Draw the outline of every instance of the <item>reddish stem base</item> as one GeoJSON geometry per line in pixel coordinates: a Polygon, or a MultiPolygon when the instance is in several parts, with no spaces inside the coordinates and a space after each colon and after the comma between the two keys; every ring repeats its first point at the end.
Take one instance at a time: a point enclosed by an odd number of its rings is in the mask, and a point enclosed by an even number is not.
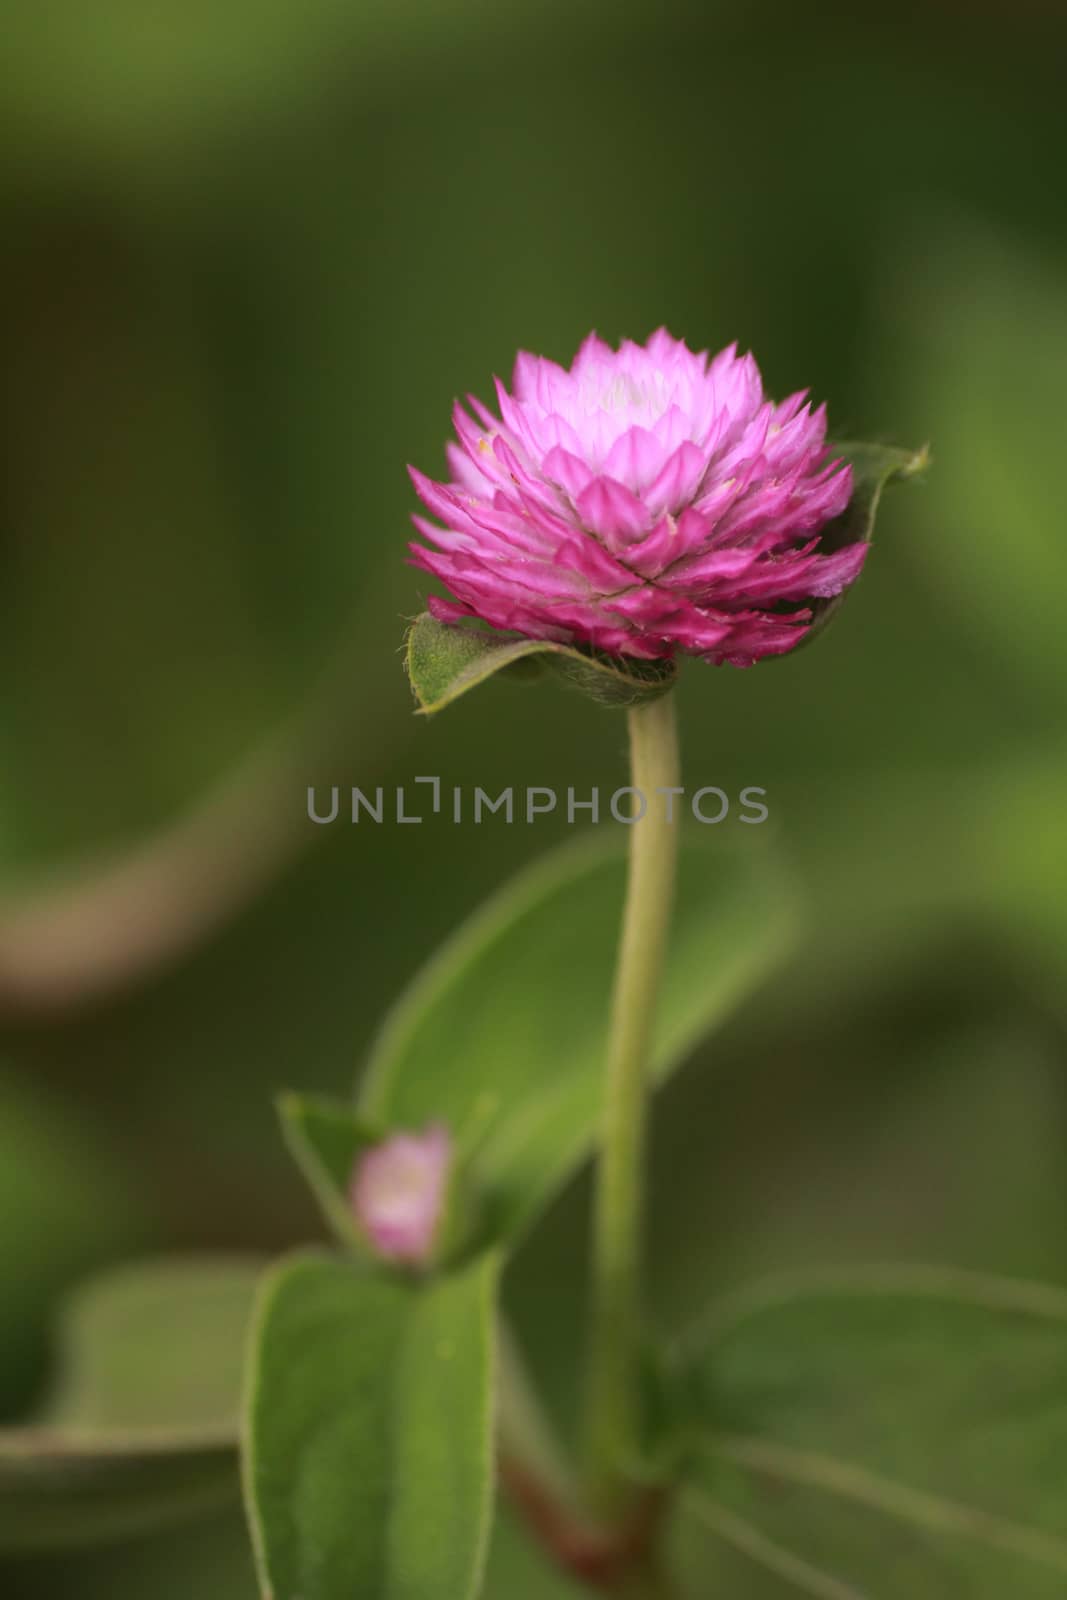
{"type": "Polygon", "coordinates": [[[663,1492],[655,1489],[639,1497],[625,1521],[614,1527],[603,1527],[585,1520],[563,1503],[516,1457],[503,1455],[499,1465],[502,1486],[537,1541],[557,1567],[595,1592],[616,1595],[625,1593],[636,1575],[649,1570],[653,1550],[666,1502],[663,1492]]]}

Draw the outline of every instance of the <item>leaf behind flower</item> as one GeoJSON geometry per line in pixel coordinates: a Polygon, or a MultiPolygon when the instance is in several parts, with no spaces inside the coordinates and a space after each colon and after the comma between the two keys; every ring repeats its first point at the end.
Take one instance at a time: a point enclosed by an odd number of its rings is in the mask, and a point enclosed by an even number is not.
{"type": "Polygon", "coordinates": [[[183,1520],[236,1497],[240,1391],[246,1332],[262,1263],[254,1258],[217,1258],[152,1261],[117,1270],[86,1286],[71,1301],[60,1329],[58,1375],[48,1406],[34,1424],[0,1431],[0,1548],[27,1550],[106,1542],[183,1520]]]}
{"type": "Polygon", "coordinates": [[[935,1268],[889,1267],[794,1275],[729,1298],[699,1335],[688,1341],[682,1389],[690,1432],[688,1517],[710,1539],[710,1560],[724,1545],[781,1583],[772,1591],[840,1600],[913,1600],[914,1596],[966,1595],[973,1600],[1053,1600],[1067,1592],[1067,1291],[1055,1287],[935,1268]]]}
{"type": "Polygon", "coordinates": [[[604,706],[623,708],[641,704],[662,695],[674,682],[678,672],[674,661],[650,661],[612,656],[552,641],[511,637],[473,625],[441,623],[425,612],[410,627],[406,647],[406,667],[420,713],[431,715],[445,708],[471,689],[505,670],[512,677],[538,677],[546,671],[604,706]]]}
{"type": "MultiPolygon", "coordinates": [[[[894,481],[916,477],[926,469],[930,460],[928,446],[913,451],[868,442],[834,441],[828,445],[829,454],[851,465],[853,476],[853,491],[846,509],[822,530],[819,551],[829,554],[853,543],[871,543],[883,490],[894,481]]],[[[813,621],[800,645],[809,644],[831,620],[845,599],[846,592],[816,601],[812,605],[813,621]]]]}
{"type": "MultiPolygon", "coordinates": [[[[375,1125],[419,1127],[438,1119],[451,1128],[461,1155],[471,1157],[483,1190],[484,1213],[492,1238],[513,1240],[527,1228],[592,1149],[599,1112],[611,986],[626,873],[624,838],[572,843],[542,859],[486,904],[432,958],[389,1014],[373,1050],[359,1101],[363,1116],[375,1125]]],[[[650,1066],[655,1079],[662,1082],[702,1036],[762,983],[789,949],[793,930],[793,904],[762,843],[748,827],[735,849],[696,836],[682,839],[675,913],[650,1066]]]]}

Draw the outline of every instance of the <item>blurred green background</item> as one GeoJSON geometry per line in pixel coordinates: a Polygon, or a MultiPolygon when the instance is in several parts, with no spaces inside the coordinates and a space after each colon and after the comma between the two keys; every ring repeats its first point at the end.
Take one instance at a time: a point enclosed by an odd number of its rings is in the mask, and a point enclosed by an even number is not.
{"type": "MultiPolygon", "coordinates": [[[[933,446],[934,471],[888,498],[864,581],[818,648],[747,673],[689,665],[680,707],[689,783],[765,786],[778,843],[807,901],[806,932],[796,962],[666,1094],[656,1140],[655,1294],[662,1319],[684,1319],[717,1283],[799,1261],[913,1257],[1067,1279],[1065,714],[1067,555],[1060,514],[1067,282],[1061,67],[1067,24],[1039,6],[904,5],[891,22],[835,7],[489,3],[103,0],[91,9],[52,0],[11,14],[0,72],[3,345],[0,752],[0,1414],[25,1415],[48,1378],[48,1321],[66,1291],[100,1265],[148,1250],[277,1248],[320,1234],[311,1205],[282,1151],[270,1100],[280,1087],[346,1091],[385,1003],[454,922],[563,827],[311,826],[304,813],[307,784],[399,785],[424,772],[466,785],[622,783],[623,720],[553,689],[492,685],[431,725],[415,719],[397,650],[426,582],[403,564],[412,499],[404,462],[439,468],[452,397],[508,372],[517,345],[566,360],[591,325],[612,340],[666,324],[695,346],[752,348],[772,394],[810,385],[838,434],[933,446]]],[[[227,1515],[183,1536],[0,1566],[0,1589],[28,1600],[252,1595],[240,1520],[227,1515]]],[[[510,1274],[510,1302],[558,1399],[568,1396],[579,1300],[581,1184],[557,1206],[510,1274]]]]}

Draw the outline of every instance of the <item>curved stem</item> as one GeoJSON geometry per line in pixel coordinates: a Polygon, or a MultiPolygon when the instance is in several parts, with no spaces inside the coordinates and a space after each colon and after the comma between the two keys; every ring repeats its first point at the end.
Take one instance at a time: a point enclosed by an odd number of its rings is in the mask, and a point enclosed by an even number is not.
{"type": "Polygon", "coordinates": [[[673,797],[656,793],[678,785],[679,762],[673,697],[669,694],[629,711],[632,783],[638,793],[630,826],[628,883],[613,995],[595,1202],[591,1326],[586,1398],[586,1461],[593,1504],[601,1514],[612,1516],[624,1508],[633,1491],[629,1476],[640,1446],[640,1281],[642,1265],[647,1061],[668,933],[676,863],[678,827],[673,797]]]}

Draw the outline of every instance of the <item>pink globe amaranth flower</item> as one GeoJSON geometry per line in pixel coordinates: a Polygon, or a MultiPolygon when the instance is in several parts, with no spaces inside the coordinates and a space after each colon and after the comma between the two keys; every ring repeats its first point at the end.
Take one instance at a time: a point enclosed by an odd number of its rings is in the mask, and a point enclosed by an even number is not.
{"type": "Polygon", "coordinates": [[[452,1141],[446,1128],[435,1124],[421,1133],[398,1132],[362,1154],[355,1164],[350,1184],[350,1200],[357,1223],[376,1254],[389,1261],[424,1264],[431,1256],[444,1213],[452,1155],[452,1141]]]}
{"type": "Polygon", "coordinates": [[[765,399],[755,359],[731,346],[709,360],[660,328],[643,347],[625,340],[617,352],[591,333],[568,369],[525,352],[518,354],[510,393],[498,379],[499,420],[473,396],[453,413],[458,442],[447,446],[452,482],[441,484],[410,468],[417,494],[444,527],[416,515],[414,524],[433,548],[412,543],[413,562],[438,578],[455,599],[430,598],[429,611],[444,623],[471,617],[525,636],[593,647],[608,654],[656,659],[681,651],[742,666],[790,650],[802,640],[813,618],[809,602],[838,594],[858,576],[868,549],[863,543],[820,554],[820,532],[849,503],[852,469],[827,456],[825,407],[812,410],[801,391],[778,404],[765,399]]]}

